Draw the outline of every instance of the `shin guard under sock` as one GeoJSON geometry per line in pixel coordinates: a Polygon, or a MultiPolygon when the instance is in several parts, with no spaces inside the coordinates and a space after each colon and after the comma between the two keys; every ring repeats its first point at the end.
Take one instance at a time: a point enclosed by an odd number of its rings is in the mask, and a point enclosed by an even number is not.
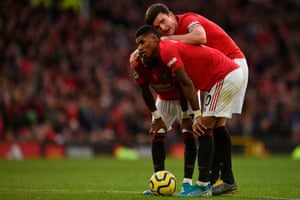
{"type": "Polygon", "coordinates": [[[213,131],[214,143],[214,152],[212,164],[211,169],[212,169],[211,180],[211,184],[213,185],[220,177],[220,172],[221,168],[220,163],[221,165],[221,159],[222,149],[220,149],[220,145],[217,143],[219,142],[218,137],[216,140],[216,136],[215,136],[217,132],[215,128],[213,131]]]}
{"type": "Polygon", "coordinates": [[[232,170],[232,166],[231,147],[232,145],[230,136],[224,126],[222,126],[214,129],[213,134],[214,132],[215,151],[215,155],[214,159],[216,159],[213,163],[213,168],[217,165],[221,166],[220,167],[221,173],[221,179],[225,182],[231,184],[235,183],[234,182],[234,178],[232,170]]]}
{"type": "Polygon", "coordinates": [[[212,130],[206,130],[204,135],[198,137],[199,144],[198,151],[198,160],[199,174],[198,181],[205,182],[210,182],[211,176],[211,167],[214,151],[214,144],[212,136],[212,130]]]}
{"type": "Polygon", "coordinates": [[[194,138],[193,133],[187,132],[185,132],[181,134],[185,145],[184,156],[184,178],[188,178],[192,179],[193,174],[194,170],[194,167],[197,154],[197,149],[196,142],[194,138]]]}
{"type": "Polygon", "coordinates": [[[165,137],[163,136],[155,136],[152,140],[152,145],[151,149],[152,153],[152,159],[154,170],[154,172],[161,171],[161,170],[165,170],[165,160],[166,156],[165,145],[165,137]]]}

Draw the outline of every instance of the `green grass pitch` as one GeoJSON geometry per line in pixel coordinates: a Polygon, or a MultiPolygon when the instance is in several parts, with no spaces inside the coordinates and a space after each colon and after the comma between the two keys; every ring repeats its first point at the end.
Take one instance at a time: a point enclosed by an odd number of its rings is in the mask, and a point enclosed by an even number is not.
{"type": "MultiPolygon", "coordinates": [[[[99,158],[86,160],[81,159],[51,160],[32,160],[18,161],[0,160],[0,200],[36,199],[49,200],[55,199],[68,200],[72,199],[81,200],[127,200],[152,199],[159,200],[176,199],[176,197],[168,197],[146,196],[141,194],[143,190],[147,189],[147,183],[152,173],[152,164],[150,159],[132,160],[119,160],[112,158],[99,158]]],[[[293,160],[288,156],[271,156],[267,158],[251,158],[234,156],[233,161],[235,176],[238,183],[239,189],[238,193],[232,196],[210,197],[209,199],[223,200],[230,199],[238,200],[241,199],[261,199],[284,200],[291,200],[300,199],[300,160],[293,160]]],[[[182,166],[183,161],[180,159],[174,159],[168,158],[166,162],[167,169],[176,175],[178,183],[177,192],[179,192],[183,173],[182,166]]],[[[198,171],[196,167],[194,177],[198,176],[198,171]]]]}

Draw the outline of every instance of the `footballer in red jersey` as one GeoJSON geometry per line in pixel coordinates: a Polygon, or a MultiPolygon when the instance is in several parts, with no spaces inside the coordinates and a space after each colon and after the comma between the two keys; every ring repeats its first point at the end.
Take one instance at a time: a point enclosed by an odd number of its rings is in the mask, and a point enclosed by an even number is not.
{"type": "Polygon", "coordinates": [[[228,34],[218,25],[212,21],[201,15],[194,13],[190,12],[176,15],[169,10],[167,6],[163,4],[158,3],[150,6],[147,10],[145,14],[145,22],[150,25],[151,25],[162,35],[161,40],[176,40],[196,45],[204,44],[207,46],[217,49],[238,64],[242,69],[246,80],[243,86],[240,90],[238,96],[235,101],[237,102],[233,108],[233,113],[241,114],[246,91],[248,80],[248,67],[247,62],[245,56],[238,46],[228,34]]]}
{"type": "Polygon", "coordinates": [[[136,42],[140,58],[146,66],[150,66],[157,62],[161,61],[170,68],[171,72],[175,74],[176,78],[180,85],[180,89],[189,102],[195,115],[193,127],[193,131],[198,137],[199,148],[198,149],[198,160],[199,176],[197,182],[190,190],[179,193],[178,196],[184,197],[193,196],[210,196],[211,192],[210,179],[211,181],[210,173],[214,150],[214,142],[212,138],[212,131],[218,123],[232,116],[232,112],[236,97],[240,88],[241,88],[245,81],[244,75],[241,68],[235,63],[218,50],[202,45],[190,45],[177,41],[160,41],[160,34],[151,26],[145,25],[136,30],[136,42]],[[207,91],[205,104],[204,105],[203,115],[201,115],[198,99],[196,93],[196,89],[207,91]]]}
{"type": "MultiPolygon", "coordinates": [[[[161,40],[171,39],[172,40],[177,40],[196,45],[203,44],[219,50],[239,65],[243,72],[245,79],[243,86],[240,88],[233,107],[232,113],[241,114],[248,81],[248,65],[245,56],[239,47],[227,33],[217,24],[203,16],[195,13],[190,12],[176,15],[164,4],[157,3],[149,6],[145,14],[145,22],[150,25],[154,26],[160,33],[162,35],[161,40]]],[[[216,143],[215,150],[215,157],[213,162],[211,183],[214,184],[219,177],[223,182],[218,181],[219,185],[214,185],[213,190],[213,194],[216,195],[224,194],[230,192],[235,193],[237,190],[237,186],[232,172],[231,153],[231,140],[226,128],[225,128],[227,121],[223,119],[222,123],[218,124],[213,131],[215,143],[216,143]]]]}
{"type": "MultiPolygon", "coordinates": [[[[181,131],[184,144],[184,180],[192,180],[197,151],[196,142],[192,130],[192,121],[189,116],[187,103],[184,97],[180,102],[180,94],[177,80],[174,75],[167,66],[158,60],[158,62],[151,63],[151,65],[144,65],[139,58],[137,65],[131,67],[135,81],[140,87],[143,99],[145,103],[153,115],[150,130],[152,136],[151,145],[152,158],[154,170],[154,172],[165,170],[165,162],[166,154],[165,147],[166,133],[172,129],[172,125],[177,119],[181,126],[181,131]],[[155,92],[157,97],[155,102],[155,99],[151,91],[155,92]],[[163,131],[160,129],[166,129],[163,131]]],[[[142,194],[152,194],[151,190],[145,190],[142,194]]],[[[191,184],[185,184],[185,190],[190,189],[191,184]]]]}

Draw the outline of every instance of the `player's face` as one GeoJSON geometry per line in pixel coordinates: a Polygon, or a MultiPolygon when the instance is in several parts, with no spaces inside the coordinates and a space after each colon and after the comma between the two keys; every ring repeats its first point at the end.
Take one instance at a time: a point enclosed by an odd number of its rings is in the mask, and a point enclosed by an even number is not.
{"type": "Polygon", "coordinates": [[[158,38],[153,34],[150,34],[146,35],[142,35],[136,38],[136,41],[138,53],[144,65],[148,65],[152,63],[153,58],[155,58],[157,47],[158,49],[158,38]]]}
{"type": "Polygon", "coordinates": [[[159,31],[162,36],[165,36],[174,35],[176,31],[177,27],[177,21],[175,15],[171,12],[167,15],[163,13],[159,13],[156,17],[152,24],[157,31],[159,31]]]}

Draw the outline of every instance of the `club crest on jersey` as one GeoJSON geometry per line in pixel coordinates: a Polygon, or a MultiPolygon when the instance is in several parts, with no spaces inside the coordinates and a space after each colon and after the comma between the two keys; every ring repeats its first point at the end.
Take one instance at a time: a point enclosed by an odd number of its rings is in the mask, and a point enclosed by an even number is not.
{"type": "Polygon", "coordinates": [[[138,79],[139,78],[139,74],[135,71],[134,70],[133,75],[134,79],[138,79]]]}
{"type": "Polygon", "coordinates": [[[177,60],[176,56],[175,58],[174,56],[167,64],[168,67],[171,67],[177,60]]]}

